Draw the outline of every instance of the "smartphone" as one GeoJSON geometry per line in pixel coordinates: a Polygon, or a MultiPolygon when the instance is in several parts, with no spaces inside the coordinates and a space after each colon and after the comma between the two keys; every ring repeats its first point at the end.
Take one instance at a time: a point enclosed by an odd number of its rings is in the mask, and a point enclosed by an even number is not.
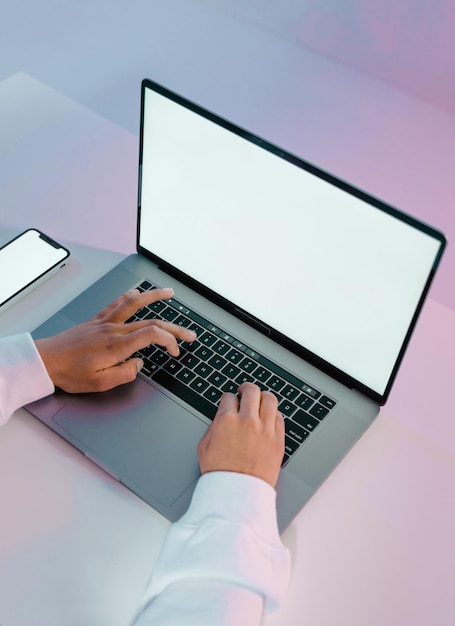
{"type": "Polygon", "coordinates": [[[43,233],[35,229],[28,229],[0,248],[0,312],[2,312],[9,306],[63,268],[69,261],[70,251],[43,233]]]}

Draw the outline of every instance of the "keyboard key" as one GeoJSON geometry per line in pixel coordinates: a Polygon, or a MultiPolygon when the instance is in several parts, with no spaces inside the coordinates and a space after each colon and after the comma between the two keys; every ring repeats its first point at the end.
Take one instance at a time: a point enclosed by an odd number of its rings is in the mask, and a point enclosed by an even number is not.
{"type": "Polygon", "coordinates": [[[233,379],[240,373],[240,369],[236,366],[228,363],[221,371],[224,374],[229,378],[233,379]]]}
{"type": "Polygon", "coordinates": [[[254,382],[254,380],[252,376],[244,372],[242,372],[235,378],[235,381],[239,387],[243,382],[254,382]]]}
{"type": "Polygon", "coordinates": [[[218,403],[222,395],[222,392],[218,389],[212,386],[211,386],[204,392],[203,396],[215,404],[218,403]]]}
{"type": "Polygon", "coordinates": [[[195,373],[202,377],[206,378],[214,371],[212,367],[210,367],[207,363],[203,362],[202,362],[194,368],[195,373]]]}
{"type": "Polygon", "coordinates": [[[309,413],[314,416],[321,420],[328,414],[329,410],[320,404],[316,403],[310,410],[309,413]]]}
{"type": "Polygon", "coordinates": [[[222,369],[227,363],[226,359],[216,354],[208,361],[209,365],[210,365],[216,369],[222,369]]]}
{"type": "Polygon", "coordinates": [[[140,371],[140,373],[149,378],[150,378],[155,371],[158,370],[158,365],[146,359],[144,359],[144,365],[140,371]]]}
{"type": "Polygon", "coordinates": [[[183,382],[188,384],[195,378],[196,374],[188,369],[184,367],[183,368],[182,370],[178,372],[177,377],[177,378],[183,382]]]}
{"type": "Polygon", "coordinates": [[[167,354],[162,352],[161,350],[157,350],[150,358],[150,360],[154,363],[158,365],[164,365],[164,363],[170,358],[167,354]]]}
{"type": "Polygon", "coordinates": [[[217,371],[215,371],[208,377],[208,381],[215,386],[219,388],[223,386],[226,381],[228,380],[226,376],[217,371]]]}
{"type": "Polygon", "coordinates": [[[148,311],[145,317],[144,318],[145,320],[160,319],[160,315],[159,313],[152,310],[150,306],[147,307],[148,311]]]}
{"type": "Polygon", "coordinates": [[[295,399],[295,404],[303,409],[304,409],[308,410],[314,403],[314,401],[310,398],[304,394],[302,393],[299,397],[295,399]]]}
{"type": "Polygon", "coordinates": [[[330,409],[332,409],[336,404],[336,402],[328,397],[324,395],[319,399],[319,403],[323,404],[326,407],[330,409]]]}
{"type": "Polygon", "coordinates": [[[231,347],[228,343],[219,340],[213,345],[213,349],[217,354],[224,355],[231,349],[231,347]]]}
{"type": "Polygon", "coordinates": [[[257,367],[257,363],[254,361],[248,358],[244,358],[239,364],[240,368],[241,368],[245,371],[250,373],[254,371],[257,367]]]}
{"type": "Polygon", "coordinates": [[[179,326],[187,328],[191,325],[191,321],[189,318],[182,316],[184,315],[179,315],[174,321],[173,323],[179,326]]]}
{"type": "Polygon", "coordinates": [[[203,360],[208,360],[213,354],[212,350],[205,346],[201,346],[196,350],[194,354],[198,357],[203,360]]]}
{"type": "Polygon", "coordinates": [[[234,349],[231,350],[231,351],[226,354],[226,358],[229,362],[237,364],[238,363],[243,359],[244,355],[240,352],[234,349]]]}
{"type": "Polygon", "coordinates": [[[217,340],[216,336],[208,332],[205,332],[198,338],[201,344],[205,345],[210,346],[217,340]]]}
{"type": "Polygon", "coordinates": [[[274,375],[268,382],[268,386],[269,386],[271,390],[278,392],[284,387],[285,383],[286,382],[279,377],[274,375]]]}
{"type": "Polygon", "coordinates": [[[170,307],[166,307],[161,313],[161,315],[164,319],[168,321],[172,321],[178,316],[178,312],[170,307]]]}
{"type": "Polygon", "coordinates": [[[286,399],[285,399],[279,404],[278,409],[283,415],[287,416],[291,416],[297,410],[295,406],[290,402],[286,399]]]}
{"type": "Polygon", "coordinates": [[[284,388],[281,392],[281,395],[286,398],[290,400],[292,400],[298,396],[300,392],[299,391],[299,390],[294,387],[293,386],[288,384],[284,388]]]}
{"type": "Polygon", "coordinates": [[[180,346],[184,348],[185,351],[191,352],[195,352],[198,347],[200,346],[199,342],[196,340],[190,343],[184,341],[180,342],[180,346]]]}
{"type": "Polygon", "coordinates": [[[156,288],[156,287],[151,284],[149,280],[144,280],[137,288],[140,292],[152,290],[156,288]]]}
{"type": "Polygon", "coordinates": [[[203,327],[195,323],[192,323],[189,327],[189,329],[195,331],[198,337],[200,336],[205,332],[203,327]]]}
{"type": "Polygon", "coordinates": [[[174,359],[170,358],[163,366],[166,371],[173,375],[177,374],[179,370],[183,367],[179,362],[174,359]]]}
{"type": "Polygon", "coordinates": [[[236,394],[238,390],[238,385],[231,380],[227,380],[227,382],[221,387],[221,391],[223,392],[227,392],[236,394]]]}
{"type": "Polygon", "coordinates": [[[135,317],[140,320],[145,318],[147,314],[148,313],[150,312],[148,308],[146,307],[144,307],[140,309],[135,313],[135,317]]]}
{"type": "Polygon", "coordinates": [[[290,420],[286,419],[285,422],[285,431],[287,435],[300,444],[309,436],[309,433],[298,425],[294,423],[290,420]]]}
{"type": "Polygon", "coordinates": [[[200,359],[193,354],[189,353],[187,353],[182,357],[180,362],[185,366],[190,369],[194,368],[197,365],[201,362],[200,359]]]}
{"type": "Polygon", "coordinates": [[[262,367],[258,367],[254,372],[254,377],[258,380],[262,382],[265,382],[270,378],[271,374],[269,371],[262,367]]]}
{"type": "Polygon", "coordinates": [[[281,468],[282,467],[286,464],[290,457],[288,456],[290,455],[284,454],[281,464],[281,468]]]}
{"type": "Polygon", "coordinates": [[[210,384],[205,380],[199,377],[195,377],[197,378],[191,382],[190,387],[196,391],[202,394],[207,388],[210,384]]]}
{"type": "Polygon", "coordinates": [[[146,358],[149,358],[153,353],[157,351],[157,347],[152,344],[144,348],[139,351],[138,356],[146,358]]]}
{"type": "Polygon", "coordinates": [[[318,426],[320,422],[316,419],[310,415],[301,410],[299,410],[296,414],[292,416],[292,419],[307,430],[311,432],[318,426]]]}
{"type": "Polygon", "coordinates": [[[149,305],[149,308],[156,313],[158,313],[163,310],[166,306],[164,302],[162,301],[158,301],[149,305]]]}
{"type": "Polygon", "coordinates": [[[290,437],[286,435],[285,438],[285,454],[289,455],[290,456],[299,448],[299,444],[293,439],[290,437]]]}

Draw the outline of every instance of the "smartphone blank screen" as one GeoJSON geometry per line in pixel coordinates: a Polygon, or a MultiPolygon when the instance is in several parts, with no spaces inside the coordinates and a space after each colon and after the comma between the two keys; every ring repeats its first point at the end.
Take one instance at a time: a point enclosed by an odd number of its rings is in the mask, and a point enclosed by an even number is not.
{"type": "Polygon", "coordinates": [[[0,249],[0,306],[40,279],[45,277],[46,273],[60,264],[68,256],[68,252],[65,248],[52,246],[37,230],[28,230],[10,242],[0,249]]]}

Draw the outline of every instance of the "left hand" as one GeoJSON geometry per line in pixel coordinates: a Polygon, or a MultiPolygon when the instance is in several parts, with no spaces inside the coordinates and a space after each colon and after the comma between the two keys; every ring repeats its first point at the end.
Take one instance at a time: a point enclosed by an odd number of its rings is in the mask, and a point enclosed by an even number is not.
{"type": "Polygon", "coordinates": [[[174,292],[169,287],[141,293],[137,290],[130,291],[118,298],[90,320],[52,337],[34,341],[54,385],[70,393],[105,391],[134,380],[142,366],[142,360],[138,358],[130,358],[135,352],[153,343],[165,348],[173,356],[178,356],[179,350],[177,339],[190,342],[195,340],[196,334],[192,331],[165,321],[155,319],[124,323],[140,308],[159,300],[172,298],[174,292]]]}

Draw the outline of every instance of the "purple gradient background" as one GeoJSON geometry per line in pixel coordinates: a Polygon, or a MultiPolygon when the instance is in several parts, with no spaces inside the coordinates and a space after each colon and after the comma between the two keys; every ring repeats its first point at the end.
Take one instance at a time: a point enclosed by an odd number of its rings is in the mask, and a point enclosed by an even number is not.
{"type": "MultiPolygon", "coordinates": [[[[47,1],[37,5],[28,0],[19,7],[10,4],[3,12],[0,45],[0,79],[22,70],[138,136],[138,84],[145,75],[162,82],[358,186],[443,230],[450,241],[455,230],[454,189],[452,166],[455,141],[455,36],[455,5],[441,0],[413,2],[309,0],[285,0],[279,3],[263,0],[170,0],[166,4],[139,0],[126,7],[108,0],[97,0],[89,6],[47,1]],[[23,22],[25,8],[30,18],[23,22]]],[[[68,202],[63,189],[70,172],[81,194],[91,178],[90,162],[104,158],[106,168],[98,171],[100,195],[115,188],[115,196],[125,203],[116,212],[117,234],[110,223],[108,245],[119,251],[131,250],[131,237],[124,238],[124,212],[135,206],[133,175],[137,160],[134,148],[122,147],[123,165],[128,175],[112,181],[112,173],[118,166],[109,150],[103,158],[103,146],[82,145],[83,131],[73,146],[70,129],[61,134],[62,147],[52,142],[59,182],[53,192],[63,205],[68,202]],[[66,148],[72,152],[78,173],[66,148]]],[[[432,297],[455,310],[455,290],[451,281],[455,273],[455,254],[450,244],[432,291],[432,297]]],[[[35,182],[28,180],[35,209],[44,215],[47,210],[38,203],[35,182]]],[[[8,187],[12,165],[6,164],[0,182],[8,187]]],[[[13,157],[26,158],[17,141],[13,157]]],[[[9,211],[1,210],[0,221],[8,222],[9,211]]],[[[35,130],[46,144],[44,126],[35,130]]],[[[93,210],[94,231],[100,228],[93,210]]],[[[90,243],[101,240],[94,236],[90,243]]]]}
{"type": "MultiPolygon", "coordinates": [[[[455,147],[455,4],[440,0],[413,2],[339,0],[169,0],[165,3],[137,0],[127,5],[109,0],[97,0],[89,4],[29,0],[2,8],[0,36],[0,86],[0,116],[2,123],[0,158],[0,227],[19,230],[33,224],[63,240],[125,253],[134,251],[139,81],[145,75],[162,82],[358,186],[443,230],[450,243],[390,398],[380,417],[318,492],[283,538],[294,554],[294,569],[287,603],[280,613],[263,620],[269,626],[336,623],[377,626],[450,626],[453,622],[455,435],[452,391],[455,378],[455,209],[454,151],[455,147]]],[[[48,552],[23,540],[27,548],[10,581],[23,580],[31,605],[44,606],[53,599],[52,579],[36,587],[32,572],[48,552]]],[[[3,591],[3,607],[23,603],[21,583],[3,591]]],[[[24,517],[20,538],[36,537],[32,516],[24,517]]],[[[69,516],[74,515],[72,498],[58,502],[69,516]]],[[[43,516],[43,533],[50,519],[59,524],[58,512],[43,516]]],[[[91,548],[101,564],[103,551],[94,539],[91,548]]],[[[124,571],[108,574],[122,586],[124,571]]],[[[55,498],[48,496],[45,507],[56,508],[55,498]]],[[[87,471],[87,491],[95,483],[87,471]]],[[[95,497],[88,516],[97,511],[95,497]]]]}

